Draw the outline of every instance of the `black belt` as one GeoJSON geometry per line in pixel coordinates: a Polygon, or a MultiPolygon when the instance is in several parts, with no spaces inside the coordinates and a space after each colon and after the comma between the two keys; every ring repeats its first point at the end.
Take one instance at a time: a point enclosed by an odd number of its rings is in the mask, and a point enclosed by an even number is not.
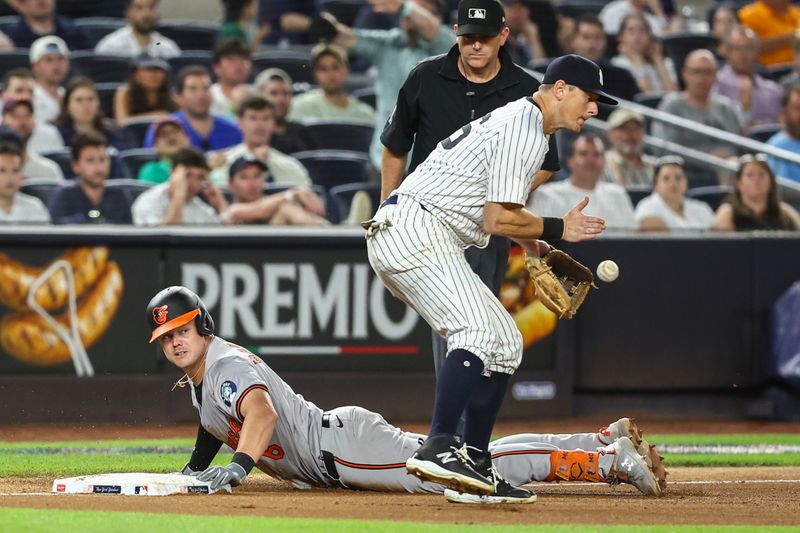
{"type": "MultiPolygon", "coordinates": [[[[335,462],[334,455],[330,452],[322,450],[321,452],[323,463],[327,474],[332,480],[339,481],[339,476],[335,462]]],[[[321,422],[322,428],[330,428],[330,413],[323,413],[321,422]]]]}
{"type": "MultiPolygon", "coordinates": [[[[380,207],[382,207],[390,205],[394,205],[398,203],[398,195],[395,194],[390,196],[380,204],[380,207]]],[[[424,205],[420,203],[420,206],[424,211],[429,212],[429,211],[424,205]]]]}

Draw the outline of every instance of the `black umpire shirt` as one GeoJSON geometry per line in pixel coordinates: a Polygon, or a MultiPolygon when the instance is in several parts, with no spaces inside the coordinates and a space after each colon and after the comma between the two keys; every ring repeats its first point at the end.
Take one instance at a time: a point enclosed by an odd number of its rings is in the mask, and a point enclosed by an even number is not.
{"type": "MultiPolygon", "coordinates": [[[[419,63],[410,73],[399,93],[395,109],[381,134],[381,142],[394,154],[408,153],[412,149],[409,172],[413,171],[431,153],[438,143],[466,124],[510,102],[533,94],[541,84],[513,62],[505,47],[499,48],[500,70],[493,80],[480,84],[472,83],[463,76],[458,68],[459,48],[455,45],[446,55],[435,56],[419,63]]],[[[560,170],[554,134],[550,139],[550,146],[542,169],[554,172],[560,170]]]]}

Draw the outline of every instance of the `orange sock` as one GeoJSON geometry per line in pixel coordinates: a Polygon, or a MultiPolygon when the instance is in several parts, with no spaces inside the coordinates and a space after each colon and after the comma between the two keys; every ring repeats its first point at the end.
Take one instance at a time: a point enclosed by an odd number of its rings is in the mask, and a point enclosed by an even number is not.
{"type": "Polygon", "coordinates": [[[575,451],[559,450],[550,453],[551,469],[550,474],[546,481],[554,481],[558,480],[571,481],[606,482],[607,480],[603,478],[600,472],[599,460],[600,454],[596,452],[588,452],[579,450],[575,451]]]}

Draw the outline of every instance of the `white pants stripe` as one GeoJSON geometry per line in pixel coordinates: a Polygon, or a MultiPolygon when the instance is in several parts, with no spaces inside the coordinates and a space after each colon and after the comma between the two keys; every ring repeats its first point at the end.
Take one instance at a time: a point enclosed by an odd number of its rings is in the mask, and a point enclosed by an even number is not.
{"type": "Polygon", "coordinates": [[[468,350],[481,359],[488,370],[512,374],[520,365],[522,354],[522,337],[512,318],[491,291],[470,268],[464,256],[462,244],[448,227],[410,197],[400,196],[397,204],[381,207],[373,219],[378,222],[389,221],[391,224],[367,237],[367,248],[371,265],[389,291],[417,311],[437,333],[447,340],[448,353],[456,349],[468,350]]]}

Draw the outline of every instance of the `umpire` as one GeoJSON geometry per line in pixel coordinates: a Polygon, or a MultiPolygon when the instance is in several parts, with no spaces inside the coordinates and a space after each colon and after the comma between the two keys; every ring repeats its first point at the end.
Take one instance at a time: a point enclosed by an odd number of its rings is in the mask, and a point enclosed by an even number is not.
{"type": "MultiPolygon", "coordinates": [[[[436,56],[421,62],[410,73],[399,93],[395,109],[380,138],[384,146],[381,173],[382,186],[381,200],[387,198],[400,184],[405,174],[409,154],[412,150],[409,173],[422,163],[438,143],[468,123],[510,102],[532,94],[538,89],[540,83],[514,63],[504,46],[509,34],[509,28],[505,26],[504,8],[499,0],[462,0],[458,6],[458,20],[454,27],[458,42],[446,55],[436,56]]],[[[483,249],[471,247],[465,253],[468,263],[486,285],[497,295],[507,267],[509,243],[505,237],[492,237],[488,246],[483,249]]],[[[542,170],[537,173],[534,186],[538,186],[559,170],[555,136],[551,136],[550,146],[542,170]]],[[[434,363],[437,374],[446,354],[446,342],[434,332],[432,336],[434,363]]]]}

